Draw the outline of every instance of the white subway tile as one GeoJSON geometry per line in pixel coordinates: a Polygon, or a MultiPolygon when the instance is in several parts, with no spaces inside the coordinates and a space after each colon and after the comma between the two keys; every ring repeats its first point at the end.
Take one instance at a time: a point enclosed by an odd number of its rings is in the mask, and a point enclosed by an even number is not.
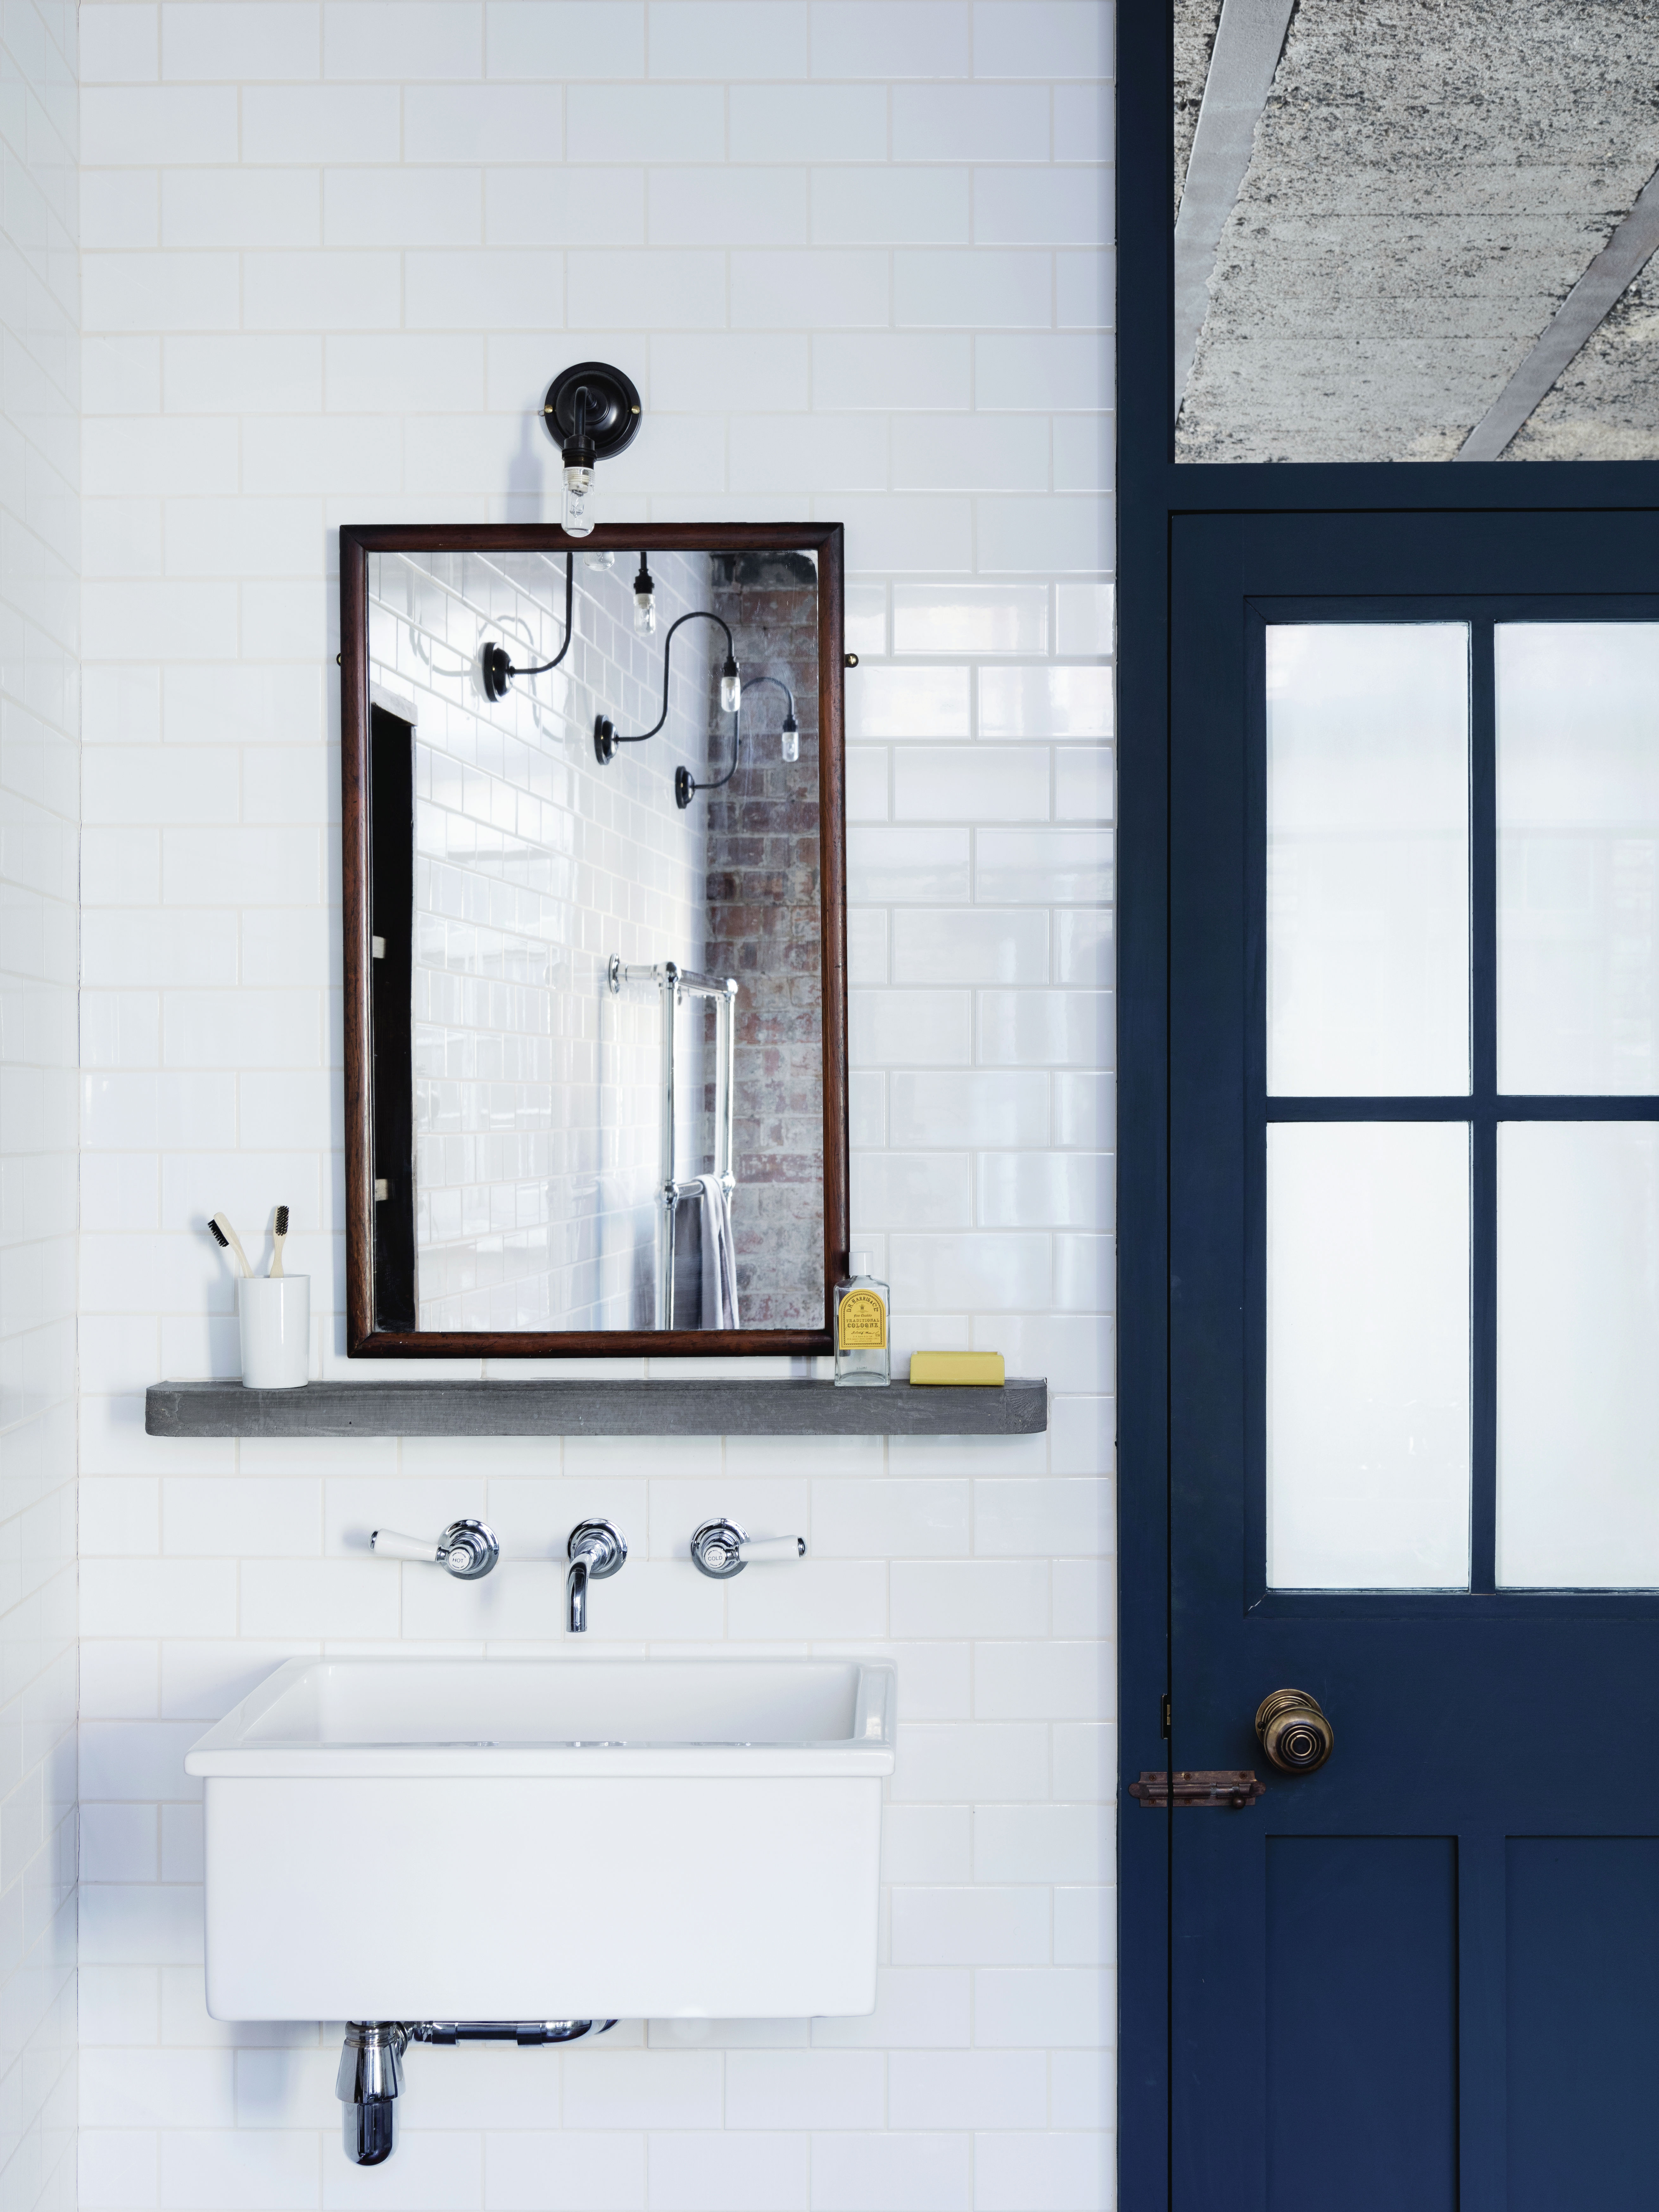
{"type": "MultiPolygon", "coordinates": [[[[82,251],[151,249],[161,244],[159,179],[147,173],[137,175],[127,169],[113,168],[104,170],[82,170],[80,179],[80,237],[82,251]]],[[[83,384],[82,405],[87,412],[105,411],[105,392],[88,392],[83,384]]],[[[136,411],[131,400],[124,393],[116,394],[119,411],[136,411]]],[[[120,6],[99,12],[139,15],[140,9],[120,6]]]]}
{"type": "Polygon", "coordinates": [[[892,154],[896,161],[1046,162],[1051,155],[1049,98],[1047,88],[1018,86],[898,84],[892,92],[892,154]]]}
{"type": "Polygon", "coordinates": [[[1043,2128],[1048,2123],[1048,2057],[1041,2052],[999,2054],[973,2051],[896,2052],[890,2061],[890,2124],[902,2129],[1043,2128]]]}
{"type": "Polygon", "coordinates": [[[994,416],[943,414],[925,417],[910,425],[895,453],[894,481],[896,489],[934,489],[949,488],[977,492],[1043,489],[1051,475],[1049,421],[1042,416],[994,416]]]}
{"type": "MultiPolygon", "coordinates": [[[[83,2045],[151,2045],[156,2040],[159,2020],[159,1996],[156,1969],[149,1967],[82,1966],[78,1974],[79,2026],[83,2045]]],[[[82,2118],[90,2122],[89,2112],[82,2118]]]]}
{"type": "Polygon", "coordinates": [[[786,78],[804,77],[809,64],[807,0],[651,0],[649,67],[653,77],[786,78]]]}
{"type": "Polygon", "coordinates": [[[982,1153],[977,1161],[977,1210],[979,1221],[987,1227],[1024,1228],[1043,1226],[1107,1231],[1113,1225],[1114,1158],[1109,1153],[1034,1152],[982,1153]]]}
{"type": "Polygon", "coordinates": [[[1059,2051],[1049,2054],[1051,2100],[1050,2117],[1053,2128],[1067,2130],[1113,2130],[1116,2118],[1116,2084],[1114,2069],[1103,2065],[1094,2054],[1079,2051],[1059,2051]]]}
{"type": "Polygon", "coordinates": [[[383,81],[389,74],[388,61],[395,58],[397,76],[405,79],[429,79],[447,82],[483,76],[483,8],[474,0],[326,0],[324,8],[323,72],[330,79],[383,81]]]}
{"type": "Polygon", "coordinates": [[[882,1636],[887,1629],[887,1577],[884,1563],[878,1559],[830,1559],[813,1558],[773,1574],[746,1575],[727,1591],[728,1632],[733,1640],[778,1641],[801,1638],[851,1639],[882,1636]]]}
{"type": "MultiPolygon", "coordinates": [[[[153,1804],[86,1802],[80,1808],[80,1875],[87,1881],[155,1881],[158,1865],[158,1815],[153,1804]]],[[[112,2125],[149,2124],[156,2116],[147,2112],[135,2118],[118,2102],[88,2093],[92,2088],[83,2070],[82,2090],[88,2119],[112,2125]]]]}
{"type": "MultiPolygon", "coordinates": [[[[1096,1719],[1109,1711],[1112,1654],[1099,1644],[1048,1642],[1027,1644],[981,1643],[975,1650],[975,1713],[980,1718],[1096,1719]]],[[[982,1866],[979,1869],[981,1879],[1051,1879],[1059,1877],[990,1873],[982,1866]]],[[[1036,1531],[1027,1529],[1025,1548],[1036,1531]]],[[[980,1549],[993,1550],[993,1544],[982,1541],[980,1549]]]]}
{"type": "MultiPolygon", "coordinates": [[[[957,1888],[896,1889],[892,1897],[892,1956],[894,1966],[1048,1963],[1050,1949],[1050,1910],[1048,1894],[1043,1888],[974,1887],[957,1888]]],[[[975,1827],[993,1808],[982,1807],[975,1815],[975,1827]]],[[[926,2126],[926,2119],[909,2124],[926,2126]]]]}
{"type": "Polygon", "coordinates": [[[844,329],[863,325],[885,325],[889,316],[889,256],[881,251],[817,249],[782,252],[735,252],[731,254],[731,319],[734,328],[844,329]]]}
{"type": "Polygon", "coordinates": [[[896,1071],[890,1078],[890,1140],[893,1145],[1042,1143],[1048,1129],[1048,1079],[1042,1075],[954,1071],[948,1075],[896,1071]]]}
{"type": "MultiPolygon", "coordinates": [[[[647,2202],[653,2212],[805,2212],[809,2201],[809,2143],[799,2134],[740,2134],[722,2131],[719,2134],[653,2134],[648,2140],[649,2179],[647,2202]]],[[[540,2198],[526,2201],[523,2212],[539,2212],[540,2198]]]]}
{"type": "MultiPolygon", "coordinates": [[[[912,1885],[964,1884],[972,1880],[971,1813],[965,1806],[889,1804],[883,1809],[882,1872],[884,1881],[912,1885]]],[[[945,2040],[966,2041],[965,2033],[945,2040]]],[[[879,2037],[863,2039],[879,2042],[879,2037]]]]}
{"type": "MultiPolygon", "coordinates": [[[[323,242],[329,247],[407,246],[454,246],[480,241],[483,236],[482,174],[477,170],[441,167],[417,168],[406,162],[394,170],[330,168],[323,178],[323,242]]],[[[422,6],[447,6],[451,0],[401,0],[415,13],[422,6]]],[[[343,4],[378,8],[381,0],[343,0],[343,4]]]]}
{"type": "MultiPolygon", "coordinates": [[[[159,2140],[155,2131],[104,2130],[91,2124],[89,2114],[78,2136],[77,2204],[88,2208],[88,2212],[135,2212],[157,2204],[159,2140]]],[[[100,13],[128,12],[112,8],[100,13]]]]}
{"type": "MultiPolygon", "coordinates": [[[[764,246],[806,242],[810,233],[806,173],[792,167],[653,168],[649,173],[647,233],[653,246],[764,246]]],[[[836,238],[814,242],[840,243],[836,238]]]]}
{"type": "Polygon", "coordinates": [[[291,1478],[258,1478],[240,1474],[234,1480],[167,1476],[162,1483],[162,1550],[170,1557],[273,1556],[295,1557],[315,1554],[322,1547],[322,1495],[319,1483],[291,1478]]]}
{"type": "Polygon", "coordinates": [[[100,4],[92,0],[78,10],[79,76],[82,86],[155,82],[159,74],[159,40],[158,10],[153,6],[132,4],[100,4]]]}
{"type": "Polygon", "coordinates": [[[1107,2212],[1114,2201],[1114,2137],[1106,2134],[1053,2132],[1042,2135],[975,2137],[975,2205],[981,2212],[1107,2212]]]}
{"type": "MultiPolygon", "coordinates": [[[[869,2016],[817,2019],[811,2024],[814,2047],[949,2048],[967,2045],[969,2029],[969,1979],[961,1969],[896,1969],[878,1968],[876,2008],[869,2016]]],[[[963,1808],[886,1807],[884,1810],[884,1833],[912,1820],[957,1822],[965,1834],[969,1815],[963,1808]]]]}
{"type": "Polygon", "coordinates": [[[963,2212],[971,2202],[969,2138],[957,2135],[866,2133],[815,2137],[812,2147],[812,2201],[818,2212],[963,2212]]]}
{"type": "MultiPolygon", "coordinates": [[[[82,258],[82,325],[90,332],[108,332],[234,329],[238,318],[238,261],[234,253],[89,253],[82,258]]],[[[134,489],[117,468],[104,465],[95,441],[86,457],[88,483],[104,493],[134,489]]],[[[170,491],[195,480],[185,471],[177,468],[166,480],[143,488],[170,491]]],[[[84,426],[88,437],[115,427],[90,421],[84,426]]],[[[234,478],[226,484],[210,482],[205,489],[234,489],[234,478]]],[[[118,427],[129,434],[136,426],[125,422],[118,427]]]]}
{"type": "MultiPolygon", "coordinates": [[[[1107,1887],[1060,1887],[1054,1893],[1054,1955],[1056,1964],[1091,1966],[1115,1965],[1116,1957],[1115,1933],[1116,1890],[1107,1887]]],[[[1087,2124],[1094,2123],[1071,2119],[1060,2124],[1087,2124]]]]}
{"type": "Polygon", "coordinates": [[[240,158],[237,140],[237,93],[234,85],[200,88],[153,86],[100,88],[88,85],[81,97],[81,159],[89,166],[157,166],[187,156],[201,163],[235,162],[240,158]]]}
{"type": "Polygon", "coordinates": [[[1054,1304],[1062,1310],[1087,1312],[1108,1312],[1113,1310],[1115,1301],[1115,1241],[1111,1236],[1065,1235],[1054,1239],[1054,1304]]]}
{"type": "Polygon", "coordinates": [[[403,92],[403,158],[410,162],[441,164],[547,163],[561,159],[561,118],[557,104],[541,86],[498,83],[490,85],[454,84],[410,84],[403,92]]]}
{"type": "Polygon", "coordinates": [[[179,2129],[165,2131],[161,2137],[161,2203],[179,2212],[313,2212],[319,2203],[319,2169],[316,2137],[299,2131],[179,2129]]]}
{"type": "Polygon", "coordinates": [[[900,909],[892,915],[892,980],[900,984],[1042,983],[1048,977],[1048,916],[1027,909],[900,909]]]}
{"type": "Polygon", "coordinates": [[[599,2048],[572,2051],[564,2057],[564,2124],[568,2130],[653,2128],[677,2130],[719,2128],[721,2124],[723,2067],[735,2063],[711,2051],[617,2051],[599,2048]]]}
{"type": "Polygon", "coordinates": [[[1048,737],[1074,738],[1111,736],[1114,727],[1113,674],[1110,667],[1041,665],[993,665],[978,671],[980,733],[983,737],[1048,737]]]}
{"type": "MultiPolygon", "coordinates": [[[[401,312],[400,268],[396,252],[252,252],[243,257],[243,322],[249,330],[307,330],[396,328],[401,312]]],[[[337,489],[331,482],[322,487],[331,492],[337,489]]]]}
{"type": "Polygon", "coordinates": [[[489,2212],[636,2212],[647,2203],[645,2138],[622,2133],[593,2139],[577,2133],[503,2129],[491,2131],[484,2137],[483,2200],[489,2212]]]}
{"type": "Polygon", "coordinates": [[[101,1637],[143,1637],[190,1633],[213,1636],[232,1635],[237,1632],[235,1569],[220,1562],[89,1559],[82,1562],[81,1571],[82,1619],[88,1631],[101,1637]]]}
{"type": "MultiPolygon", "coordinates": [[[[726,317],[726,256],[715,251],[639,249],[623,252],[573,251],[567,256],[568,314],[578,326],[687,330],[724,327],[726,317]]],[[[659,393],[653,393],[653,405],[666,405],[659,393]]]]}
{"type": "Polygon", "coordinates": [[[725,2124],[734,2129],[853,2129],[880,2127],[884,2118],[884,2063],[877,2052],[817,2051],[735,2051],[726,2057],[725,2124]]]}
{"type": "Polygon", "coordinates": [[[1046,1236],[1000,1232],[979,1234],[929,1234],[896,1231],[890,1241],[890,1259],[896,1296],[902,1284],[902,1304],[921,1310],[959,1310],[964,1306],[984,1311],[1021,1310],[1048,1304],[1050,1278],[1049,1240],[1046,1236]]]}
{"type": "Polygon", "coordinates": [[[1115,257],[1111,252],[1096,252],[1080,250],[1060,252],[1055,258],[1055,319],[1060,328],[1111,329],[1115,320],[1115,257]]]}
{"type": "Polygon", "coordinates": [[[856,1233],[894,1228],[954,1228],[971,1225],[973,1216],[972,1186],[968,1154],[913,1152],[868,1154],[854,1163],[852,1182],[852,1216],[856,1233]]]}
{"type": "Polygon", "coordinates": [[[251,163],[311,165],[333,161],[396,162],[400,157],[400,102],[397,84],[382,82],[362,85],[248,85],[241,94],[242,159],[251,163]]]}
{"type": "Polygon", "coordinates": [[[516,82],[532,77],[553,81],[643,77],[645,60],[645,0],[609,0],[602,13],[592,9],[590,0],[490,0],[486,10],[489,76],[516,82]]]}
{"type": "Polygon", "coordinates": [[[735,405],[805,407],[809,381],[807,342],[799,336],[745,336],[676,334],[651,339],[651,385],[653,404],[672,410],[714,412],[735,405]]]}
{"type": "Polygon", "coordinates": [[[893,757],[894,815],[898,821],[1048,821],[1050,812],[1050,765],[1046,751],[1036,747],[963,746],[897,747],[893,757]]]}
{"type": "MultiPolygon", "coordinates": [[[[848,749],[845,760],[846,813],[848,822],[867,823],[885,821],[890,811],[889,793],[890,757],[884,747],[854,744],[848,749]]],[[[853,981],[886,981],[885,942],[885,915],[861,914],[855,919],[849,916],[849,948],[854,929],[866,933],[860,941],[867,947],[869,930],[878,930],[882,940],[874,973],[859,973],[860,962],[848,951],[853,963],[853,981]]]]}
{"type": "Polygon", "coordinates": [[[926,412],[941,409],[966,409],[972,402],[972,361],[969,342],[959,335],[925,333],[866,335],[822,333],[811,339],[814,403],[830,408],[926,412]]]}
{"type": "Polygon", "coordinates": [[[976,167],[973,175],[972,238],[977,245],[1094,246],[1110,232],[1111,173],[1091,167],[976,167]]]}
{"type": "MultiPolygon", "coordinates": [[[[1048,592],[1041,586],[971,586],[902,583],[893,588],[894,649],[900,653],[994,654],[1006,653],[1046,653],[1048,644],[1048,592]]],[[[967,730],[965,721],[952,726],[951,734],[967,730]]],[[[915,735],[915,730],[900,728],[891,734],[915,735]]],[[[951,674],[965,678],[966,671],[951,671],[951,674]]]]}
{"type": "Polygon", "coordinates": [[[168,2],[161,7],[161,76],[172,82],[208,81],[291,80],[317,77],[320,68],[320,9],[309,0],[219,0],[212,6],[168,2]]]}
{"type": "Polygon", "coordinates": [[[830,1479],[814,1482],[812,1495],[812,1547],[815,1556],[866,1559],[932,1558],[965,1553],[969,1547],[969,1485],[963,1479],[908,1480],[885,1475],[872,1480],[830,1479]]]}
{"type": "Polygon", "coordinates": [[[967,992],[906,992],[862,989],[849,993],[849,1051],[855,1064],[882,1066],[902,1063],[916,1066],[965,1064],[970,1055],[971,999],[967,992]]]}
{"type": "Polygon", "coordinates": [[[83,1475],[80,1481],[78,1506],[80,1544],[82,1557],[123,1558],[160,1553],[160,1491],[156,1480],[132,1476],[106,1477],[83,1475]]]}
{"type": "Polygon", "coordinates": [[[244,1559],[240,1571],[240,1624],[243,1632],[254,1637],[347,1638],[396,1637],[399,1627],[398,1578],[379,1560],[299,1560],[244,1559]]]}
{"type": "Polygon", "coordinates": [[[1109,1981],[1097,1972],[1073,1968],[1004,1968],[992,1966],[975,1972],[975,2045],[989,2048],[1111,2048],[1115,2039],[1114,1992],[1109,1981]]]}
{"type": "Polygon", "coordinates": [[[969,171],[964,168],[884,167],[817,168],[811,176],[811,240],[815,245],[878,245],[907,246],[966,244],[972,236],[969,171]]]}
{"type": "MultiPolygon", "coordinates": [[[[568,160],[581,163],[651,162],[720,162],[726,152],[726,106],[724,92],[716,86],[634,84],[590,87],[571,102],[568,122],[568,160]]],[[[502,152],[496,160],[524,159],[525,155],[502,152]]]]}
{"type": "Polygon", "coordinates": [[[978,568],[986,572],[1033,572],[1052,574],[1070,571],[1110,571],[1115,554],[1113,505],[1109,499],[1074,495],[1039,499],[982,497],[977,504],[978,568]]]}
{"type": "Polygon", "coordinates": [[[774,82],[755,87],[733,84],[728,94],[731,158],[737,161],[789,162],[793,161],[864,162],[884,161],[888,146],[887,95],[878,87],[774,82]]]}
{"type": "Polygon", "coordinates": [[[1067,80],[1084,78],[1109,80],[1112,71],[1113,9],[1093,0],[973,0],[974,74],[982,77],[1042,77],[1067,80]]]}
{"type": "Polygon", "coordinates": [[[1110,162],[1115,153],[1115,112],[1110,88],[1104,83],[1068,82],[1054,86],[1054,152],[1055,160],[1064,162],[1110,162]]]}
{"type": "MultiPolygon", "coordinates": [[[[979,994],[979,1058],[991,1065],[1042,1064],[1096,1067],[1110,1058],[1112,994],[1077,990],[1015,993],[987,990],[979,994]]],[[[980,832],[981,849],[991,833],[980,832]]]]}
{"type": "Polygon", "coordinates": [[[1058,414],[1053,422],[1054,445],[1053,483],[1056,492],[1109,492],[1115,483],[1115,416],[1109,412],[1058,414]]]}
{"type": "Polygon", "coordinates": [[[978,1637],[1041,1636],[1048,1633],[1049,1586],[1047,1565],[1035,1559],[1024,1563],[979,1561],[895,1561],[890,1576],[893,1633],[902,1637],[978,1637]]]}
{"type": "Polygon", "coordinates": [[[1098,1807],[1090,1804],[981,1806],[976,1813],[975,1829],[975,1873],[980,1882],[1085,1883],[1098,1881],[1110,1869],[1111,1821],[1098,1807]]]}
{"type": "Polygon", "coordinates": [[[813,0],[811,22],[812,75],[817,77],[893,79],[966,77],[969,72],[969,15],[967,0],[813,0]]]}
{"type": "Polygon", "coordinates": [[[1115,1633],[1115,1574],[1112,1562],[1081,1559],[1058,1559],[1053,1563],[1054,1597],[1053,1632],[1059,1636],[1080,1638],[1106,1637],[1115,1633]]]}
{"type": "Polygon", "coordinates": [[[116,2128],[185,2128],[200,2124],[205,2115],[229,2112],[233,2093],[233,2056],[227,2051],[102,2051],[93,2049],[82,2053],[80,2088],[88,2115],[97,2124],[116,2128]]]}
{"type": "Polygon", "coordinates": [[[975,1550],[1000,1557],[1036,1557],[1105,1554],[1112,1551],[1112,1503],[1108,1486],[1093,1479],[984,1476],[975,1480],[975,1550]]]}
{"type": "Polygon", "coordinates": [[[972,507],[968,500],[913,495],[878,499],[843,496],[837,504],[848,532],[848,565],[859,570],[914,571],[948,574],[968,571],[972,566],[972,507]]]}

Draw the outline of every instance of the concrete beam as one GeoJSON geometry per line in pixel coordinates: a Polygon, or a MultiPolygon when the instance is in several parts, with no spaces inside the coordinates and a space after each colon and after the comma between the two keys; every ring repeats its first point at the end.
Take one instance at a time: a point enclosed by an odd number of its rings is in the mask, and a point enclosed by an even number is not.
{"type": "Polygon", "coordinates": [[[1207,309],[1209,281],[1223,228],[1237,199],[1251,155],[1255,127],[1276,71],[1296,0],[1224,0],[1175,228],[1175,407],[1179,410],[1207,309]]]}
{"type": "Polygon", "coordinates": [[[1529,353],[1455,456],[1460,461],[1497,460],[1659,246],[1659,174],[1657,171],[1644,187],[1626,217],[1571,291],[1529,353]]]}

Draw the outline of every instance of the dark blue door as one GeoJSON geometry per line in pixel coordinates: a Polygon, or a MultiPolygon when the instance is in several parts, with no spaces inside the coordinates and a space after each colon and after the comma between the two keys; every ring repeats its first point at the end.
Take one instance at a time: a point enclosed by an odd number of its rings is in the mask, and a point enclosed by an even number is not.
{"type": "Polygon", "coordinates": [[[1166,1822],[1170,1856],[1173,2202],[1178,2212],[1625,2212],[1659,2197],[1659,516],[1625,514],[1179,517],[1174,523],[1170,877],[1171,1775],[1252,1770],[1266,1790],[1251,1803],[1126,1807],[1125,1820],[1166,1822]],[[1261,1701],[1286,1687],[1307,1692],[1328,1717],[1335,1746],[1316,1771],[1279,1771],[1256,1733],[1261,1701]]]}

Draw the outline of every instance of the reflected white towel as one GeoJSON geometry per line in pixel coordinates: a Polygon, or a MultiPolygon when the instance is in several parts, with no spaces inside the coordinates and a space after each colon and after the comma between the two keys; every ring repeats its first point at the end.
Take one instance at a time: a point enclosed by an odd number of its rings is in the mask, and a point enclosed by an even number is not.
{"type": "Polygon", "coordinates": [[[701,1207],[702,1249],[702,1279],[700,1325],[702,1329],[729,1329],[739,1327],[735,1261],[729,1206],[724,1187],[714,1175],[703,1176],[701,1207]]]}

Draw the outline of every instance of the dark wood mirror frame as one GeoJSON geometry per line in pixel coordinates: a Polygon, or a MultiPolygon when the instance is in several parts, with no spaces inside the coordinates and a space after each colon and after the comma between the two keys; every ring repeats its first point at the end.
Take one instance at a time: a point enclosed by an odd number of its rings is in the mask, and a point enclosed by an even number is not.
{"type": "Polygon", "coordinates": [[[845,1268],[848,1234],[844,755],[843,530],[839,524],[605,525],[580,540],[551,526],[343,526],[340,530],[347,1335],[349,1356],[399,1358],[579,1358],[641,1356],[829,1355],[834,1347],[828,1321],[830,1291],[845,1268]],[[374,978],[371,949],[374,867],[373,734],[369,680],[368,555],[379,552],[495,551],[636,553],[642,546],[649,552],[812,551],[818,564],[818,710],[823,1152],[824,1326],[815,1328],[551,1332],[424,1331],[377,1327],[375,1268],[374,978]]]}

